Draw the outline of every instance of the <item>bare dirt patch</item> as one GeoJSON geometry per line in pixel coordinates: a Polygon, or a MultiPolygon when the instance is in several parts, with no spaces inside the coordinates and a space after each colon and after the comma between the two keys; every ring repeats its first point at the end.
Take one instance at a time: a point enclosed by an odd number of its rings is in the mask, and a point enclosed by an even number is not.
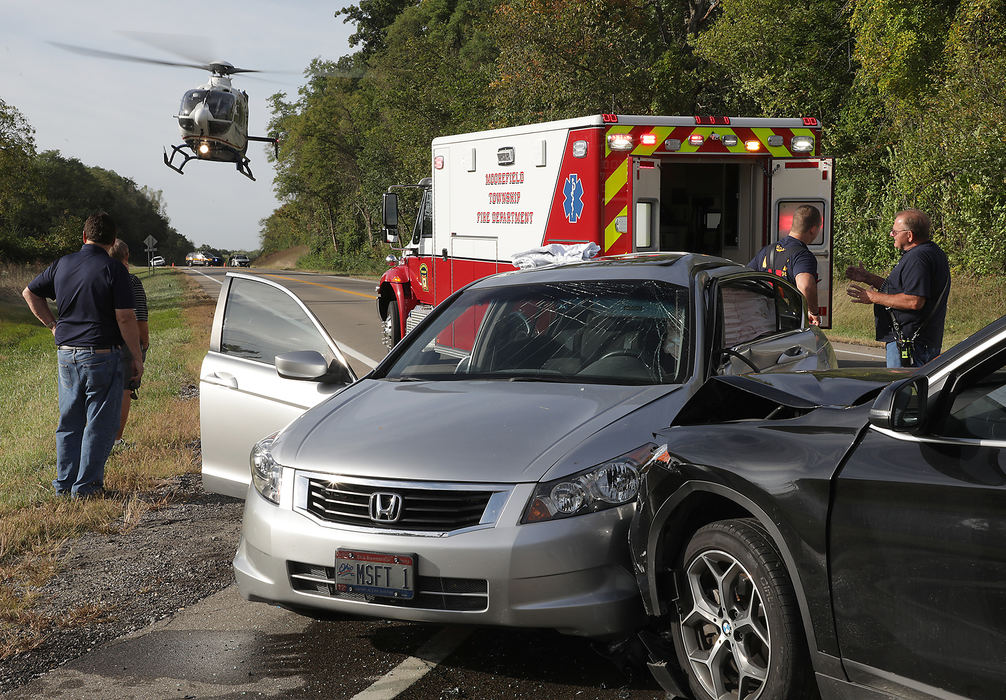
{"type": "Polygon", "coordinates": [[[37,591],[41,602],[32,612],[41,631],[34,648],[0,661],[0,693],[19,687],[33,678],[104,643],[169,616],[234,582],[230,564],[238,541],[243,501],[203,492],[199,474],[184,474],[164,481],[157,489],[137,495],[149,506],[130,521],[125,520],[110,533],[90,533],[62,545],[60,571],[37,591]]]}
{"type": "Polygon", "coordinates": [[[256,259],[254,263],[254,267],[295,270],[296,269],[299,258],[305,255],[309,252],[309,247],[302,245],[262,256],[256,259]]]}

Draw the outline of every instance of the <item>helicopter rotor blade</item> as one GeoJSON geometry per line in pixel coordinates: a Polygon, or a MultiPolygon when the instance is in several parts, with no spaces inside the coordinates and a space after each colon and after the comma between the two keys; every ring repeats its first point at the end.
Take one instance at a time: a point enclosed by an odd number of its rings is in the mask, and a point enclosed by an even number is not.
{"type": "Polygon", "coordinates": [[[200,65],[207,65],[212,62],[207,57],[217,53],[213,46],[212,40],[206,37],[192,35],[136,31],[118,30],[118,34],[140,43],[157,48],[181,58],[200,65]]]}
{"type": "Polygon", "coordinates": [[[227,74],[264,72],[256,69],[247,69],[236,67],[219,60],[210,60],[205,57],[211,52],[216,53],[212,46],[211,40],[205,37],[175,34],[132,31],[120,31],[119,34],[131,39],[160,49],[205,66],[222,65],[220,72],[227,74]]]}
{"type": "Polygon", "coordinates": [[[169,66],[196,68],[209,71],[213,69],[207,64],[189,63],[174,61],[170,61],[96,49],[57,42],[49,42],[50,44],[71,52],[93,57],[169,66]]]}

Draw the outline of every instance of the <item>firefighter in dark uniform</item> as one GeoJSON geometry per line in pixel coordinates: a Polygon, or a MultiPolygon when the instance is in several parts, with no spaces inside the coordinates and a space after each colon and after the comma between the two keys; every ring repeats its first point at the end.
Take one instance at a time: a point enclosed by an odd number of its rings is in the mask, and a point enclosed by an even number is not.
{"type": "Polygon", "coordinates": [[[785,278],[796,286],[807,300],[809,322],[813,325],[819,325],[819,311],[817,287],[817,261],[813,253],[808,249],[807,244],[813,242],[819,234],[822,224],[821,212],[813,205],[802,205],[796,209],[793,215],[790,233],[777,241],[764,247],[747,265],[751,269],[769,272],[785,278]]]}

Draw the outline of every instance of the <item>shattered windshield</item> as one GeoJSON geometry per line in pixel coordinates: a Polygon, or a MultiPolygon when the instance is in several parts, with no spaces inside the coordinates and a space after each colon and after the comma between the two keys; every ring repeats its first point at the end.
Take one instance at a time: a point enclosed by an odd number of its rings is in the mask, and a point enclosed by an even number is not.
{"type": "Polygon", "coordinates": [[[468,290],[446,307],[426,329],[406,339],[405,351],[384,376],[397,381],[430,380],[493,379],[515,381],[560,381],[626,384],[665,384],[682,382],[687,365],[687,289],[666,283],[649,280],[616,281],[606,280],[521,285],[502,288],[468,290]]]}

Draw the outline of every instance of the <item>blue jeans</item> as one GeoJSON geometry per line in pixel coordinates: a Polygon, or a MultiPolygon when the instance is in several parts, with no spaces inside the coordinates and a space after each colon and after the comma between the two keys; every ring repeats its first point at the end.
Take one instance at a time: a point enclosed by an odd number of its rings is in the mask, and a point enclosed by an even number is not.
{"type": "Polygon", "coordinates": [[[103,489],[104,467],[112,447],[119,425],[123,386],[119,350],[97,352],[87,349],[75,350],[58,350],[59,378],[59,406],[60,418],[57,430],[57,475],[53,485],[57,492],[67,492],[77,496],[83,496],[103,489]]]}
{"type": "MultiPolygon", "coordinates": [[[[913,347],[913,360],[912,367],[920,367],[939,355],[939,349],[933,349],[927,346],[926,344],[916,340],[913,347]]],[[[901,354],[896,342],[893,341],[886,344],[886,364],[888,368],[898,368],[902,367],[901,360],[901,354]]]]}

